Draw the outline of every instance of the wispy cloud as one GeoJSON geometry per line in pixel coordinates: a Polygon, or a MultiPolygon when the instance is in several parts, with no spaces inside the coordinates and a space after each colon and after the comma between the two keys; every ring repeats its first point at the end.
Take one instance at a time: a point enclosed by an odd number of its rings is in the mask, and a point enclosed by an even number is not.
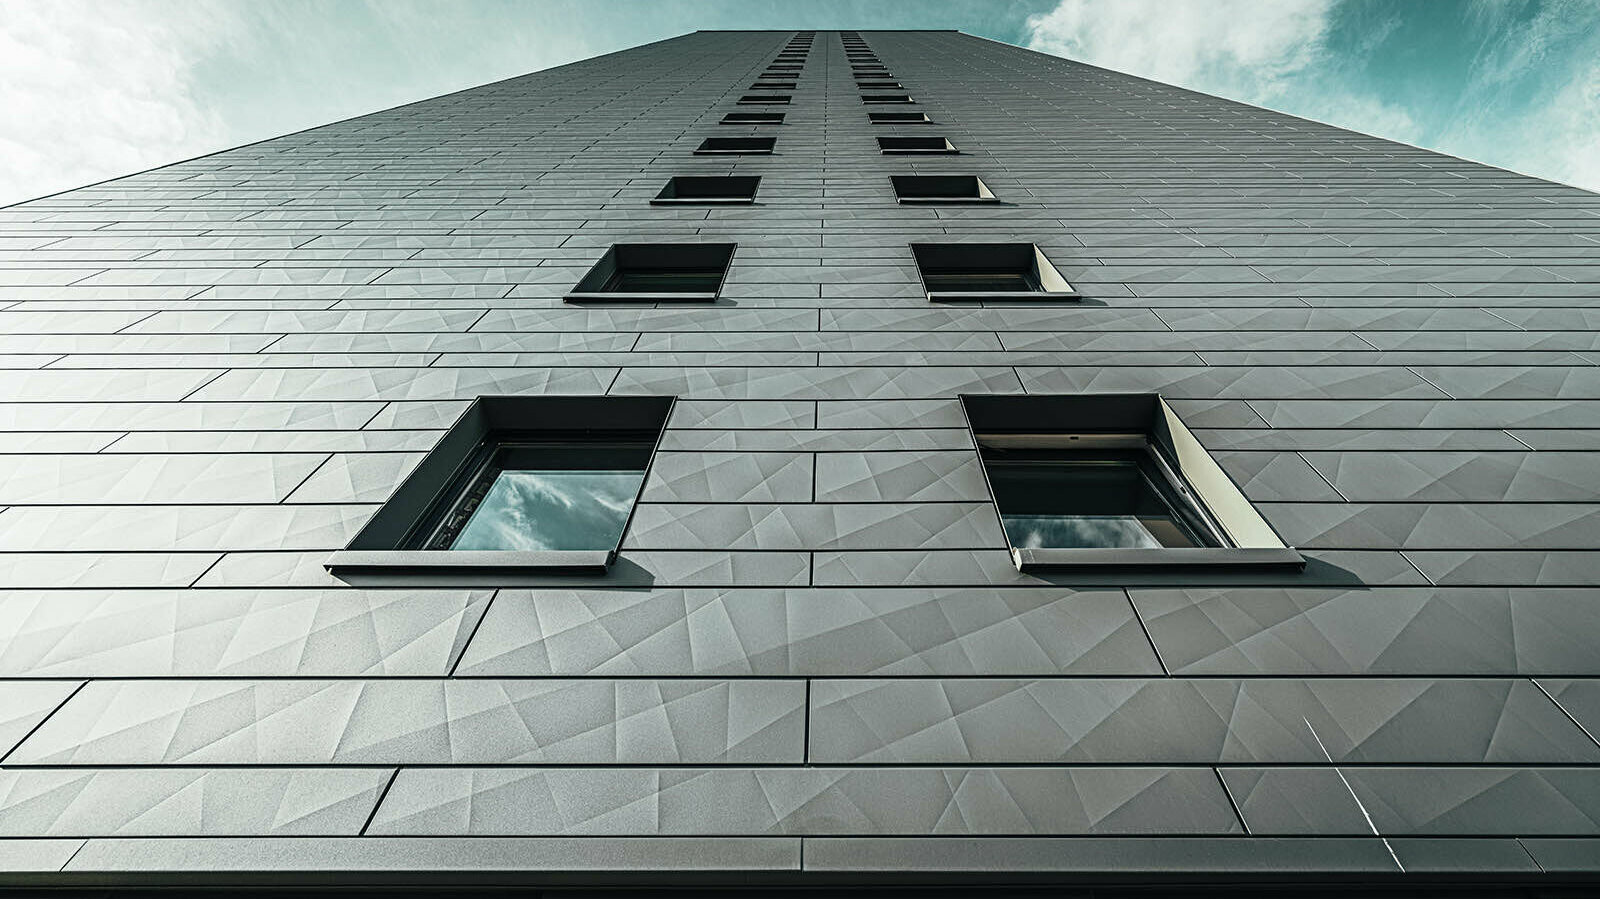
{"type": "Polygon", "coordinates": [[[1325,77],[1343,63],[1328,46],[1336,0],[1276,0],[1270,3],[1242,0],[1062,0],[1054,10],[1027,20],[1029,48],[1213,94],[1327,121],[1382,132],[1382,136],[1411,141],[1418,130],[1409,113],[1369,93],[1327,85],[1325,77]]]}
{"type": "Polygon", "coordinates": [[[1112,4],[1095,0],[1062,0],[1053,11],[1028,18],[1029,48],[1171,83],[1187,85],[1205,84],[1252,96],[1270,96],[1282,90],[1285,80],[1315,64],[1323,54],[1332,0],[1282,0],[1265,4],[1251,0],[1121,0],[1112,4]]]}
{"type": "Polygon", "coordinates": [[[191,90],[192,65],[230,28],[224,10],[202,0],[186,0],[182,17],[169,14],[172,5],[143,2],[102,3],[91,0],[23,1],[0,6],[0,106],[7,123],[0,137],[0,203],[66,189],[116,174],[142,169],[224,145],[229,133],[221,119],[196,102],[191,90]]]}
{"type": "Polygon", "coordinates": [[[1393,3],[1382,0],[1060,0],[1053,10],[1028,18],[1025,39],[1030,48],[1595,190],[1600,189],[1600,5],[1586,0],[1507,0],[1454,4],[1393,3]],[[1467,48],[1459,62],[1451,54],[1467,48]]]}

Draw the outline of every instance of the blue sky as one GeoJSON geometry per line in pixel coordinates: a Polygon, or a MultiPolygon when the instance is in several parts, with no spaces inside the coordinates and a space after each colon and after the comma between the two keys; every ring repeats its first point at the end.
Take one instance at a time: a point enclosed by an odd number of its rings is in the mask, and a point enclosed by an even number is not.
{"type": "Polygon", "coordinates": [[[1600,1],[1583,0],[788,0],[15,0],[0,0],[0,204],[17,201],[200,154],[701,28],[957,28],[961,30],[1577,185],[1600,191],[1600,1]]]}

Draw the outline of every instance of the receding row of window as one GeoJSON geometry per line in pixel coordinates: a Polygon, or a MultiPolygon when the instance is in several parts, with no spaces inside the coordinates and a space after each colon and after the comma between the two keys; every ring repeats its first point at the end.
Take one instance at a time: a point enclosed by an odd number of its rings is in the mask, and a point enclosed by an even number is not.
{"type": "MultiPolygon", "coordinates": [[[[787,113],[777,112],[751,112],[740,111],[726,113],[718,124],[735,125],[781,125],[785,123],[787,113]]],[[[868,112],[869,124],[912,124],[931,123],[931,119],[924,112],[868,112]]]]}
{"type": "MultiPolygon", "coordinates": [[[[731,243],[623,243],[612,245],[563,299],[570,302],[712,302],[718,298],[738,245],[731,243]]],[[[1076,299],[1077,293],[1038,247],[1031,243],[911,243],[910,249],[927,297],[933,301],[1006,299],[1076,299]]]]}
{"type": "MultiPolygon", "coordinates": [[[[706,205],[745,204],[754,202],[761,180],[761,176],[678,176],[671,178],[651,202],[655,205],[706,205]]],[[[891,185],[898,202],[913,204],[959,203],[995,203],[999,199],[979,177],[970,175],[890,175],[891,185]]]]}
{"type": "MultiPolygon", "coordinates": [[[[876,139],[881,153],[885,155],[956,155],[960,152],[947,138],[935,136],[881,136],[876,139]]],[[[767,136],[747,137],[705,137],[693,152],[697,155],[767,155],[775,152],[776,138],[767,136]]]]}
{"type": "MultiPolygon", "coordinates": [[[[1214,565],[1301,565],[1302,557],[1282,541],[1160,397],[1154,393],[1044,396],[968,395],[960,398],[1013,560],[1019,569],[1077,566],[1214,565]]],[[[345,548],[326,563],[333,570],[447,567],[603,570],[614,561],[674,402],[672,397],[479,397],[345,548]]]]}

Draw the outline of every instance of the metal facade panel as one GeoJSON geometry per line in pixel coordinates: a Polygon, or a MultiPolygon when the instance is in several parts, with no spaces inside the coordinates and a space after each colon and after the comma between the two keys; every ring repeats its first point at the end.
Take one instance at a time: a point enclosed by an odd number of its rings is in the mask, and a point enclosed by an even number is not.
{"type": "Polygon", "coordinates": [[[0,836],[0,878],[34,872],[173,879],[230,871],[516,873],[529,879],[630,874],[669,883],[736,870],[788,878],[1214,873],[1589,871],[1600,869],[1600,598],[1600,197],[1572,188],[953,32],[861,32],[929,123],[871,124],[836,32],[818,32],[781,125],[719,124],[794,32],[700,32],[50,196],[0,212],[0,836]],[[1265,517],[1310,560],[1304,572],[1019,572],[1011,565],[957,394],[1159,390],[1265,517]],[[605,575],[393,574],[340,581],[322,568],[478,394],[675,394],[679,397],[617,564],[605,575]],[[612,243],[737,242],[719,301],[694,308],[564,303],[563,297],[612,243]],[[1083,299],[929,303],[909,243],[1035,243],[1083,299]],[[999,200],[994,205],[897,205],[890,175],[979,175],[999,200]],[[751,205],[649,205],[670,177],[761,176],[751,205]],[[772,155],[694,155],[703,138],[776,136],[772,155]],[[883,156],[876,137],[946,137],[958,155],[883,156]]]}

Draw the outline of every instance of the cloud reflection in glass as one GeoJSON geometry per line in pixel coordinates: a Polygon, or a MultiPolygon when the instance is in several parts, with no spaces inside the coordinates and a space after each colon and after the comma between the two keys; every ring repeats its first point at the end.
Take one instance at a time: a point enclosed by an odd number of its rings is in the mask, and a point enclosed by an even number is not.
{"type": "Polygon", "coordinates": [[[486,496],[452,544],[452,550],[608,550],[617,545],[643,478],[643,471],[556,470],[507,470],[500,472],[486,496]]]}

